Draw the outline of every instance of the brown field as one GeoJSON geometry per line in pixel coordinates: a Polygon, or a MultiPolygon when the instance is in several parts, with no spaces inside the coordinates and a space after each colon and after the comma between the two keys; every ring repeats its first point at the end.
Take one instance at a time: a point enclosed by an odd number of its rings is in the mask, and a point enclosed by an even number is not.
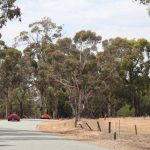
{"type": "Polygon", "coordinates": [[[150,150],[150,117],[145,117],[147,118],[107,118],[106,120],[102,119],[104,118],[95,120],[93,119],[83,119],[78,123],[82,124],[82,125],[84,129],[81,129],[80,126],[77,128],[74,127],[74,120],[51,120],[48,122],[43,123],[39,124],[37,128],[41,131],[50,133],[50,134],[66,136],[64,137],[82,141],[87,142],[98,145],[103,147],[112,148],[118,150],[150,150]],[[112,126],[112,131],[110,135],[108,132],[108,122],[111,122],[112,126]],[[101,128],[102,132],[98,131],[97,122],[98,121],[99,121],[101,128]],[[115,131],[117,132],[117,140],[115,141],[113,136],[115,131]],[[86,122],[90,125],[93,130],[94,131],[89,130],[86,124],[86,122]],[[137,127],[137,136],[135,133],[135,124],[137,127]]]}

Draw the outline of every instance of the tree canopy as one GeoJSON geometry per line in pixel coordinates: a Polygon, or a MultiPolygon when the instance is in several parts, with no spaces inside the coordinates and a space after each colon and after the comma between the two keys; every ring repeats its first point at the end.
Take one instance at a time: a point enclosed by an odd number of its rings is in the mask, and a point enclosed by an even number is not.
{"type": "Polygon", "coordinates": [[[6,22],[9,20],[12,20],[14,18],[18,18],[19,16],[19,20],[21,15],[20,9],[19,7],[15,5],[16,0],[0,0],[0,15],[1,13],[0,18],[0,28],[2,28],[5,24],[6,26],[6,22]]]}
{"type": "MultiPolygon", "coordinates": [[[[0,117],[4,117],[11,113],[18,113],[22,117],[31,117],[38,118],[45,113],[51,114],[55,118],[69,118],[74,117],[76,126],[81,117],[86,117],[95,118],[107,116],[109,117],[122,116],[143,116],[150,115],[150,101],[149,97],[150,93],[150,41],[143,39],[129,39],[120,37],[102,40],[102,37],[95,32],[88,30],[81,30],[75,33],[73,37],[66,37],[62,35],[63,26],[55,24],[50,18],[43,18],[39,21],[31,23],[26,31],[22,31],[15,39],[14,47],[7,46],[4,41],[0,40],[0,117]],[[16,48],[18,45],[24,46],[23,52],[16,48]]],[[[0,2],[1,11],[0,24],[0,29],[4,26],[8,20],[15,18],[20,18],[21,14],[20,10],[15,4],[15,0],[4,0],[0,2]]],[[[142,4],[149,5],[150,1],[148,0],[135,0],[142,4]]]]}

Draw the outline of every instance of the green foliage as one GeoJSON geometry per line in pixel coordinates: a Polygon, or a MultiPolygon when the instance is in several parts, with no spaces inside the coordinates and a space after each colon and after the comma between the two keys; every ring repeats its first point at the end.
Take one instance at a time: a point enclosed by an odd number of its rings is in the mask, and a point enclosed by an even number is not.
{"type": "Polygon", "coordinates": [[[55,118],[67,118],[76,117],[76,124],[80,117],[87,117],[96,118],[106,116],[138,116],[150,114],[149,108],[150,108],[149,96],[150,88],[150,79],[149,75],[150,69],[150,42],[144,39],[134,40],[130,40],[123,38],[107,39],[101,42],[101,36],[97,35],[95,32],[82,30],[75,34],[74,38],[69,38],[67,37],[61,38],[62,27],[55,24],[49,18],[45,18],[40,21],[29,24],[29,32],[23,31],[16,39],[16,44],[27,44],[23,52],[23,53],[16,49],[7,46],[4,41],[0,41],[0,106],[1,116],[5,116],[5,112],[10,113],[14,112],[19,113],[21,117],[28,116],[39,116],[44,113],[48,113],[55,118]],[[96,51],[101,43],[102,45],[103,51],[96,51]]]}
{"type": "Polygon", "coordinates": [[[70,105],[67,100],[63,97],[59,100],[58,107],[58,118],[72,118],[73,117],[72,108],[71,109],[70,105]]]}
{"type": "Polygon", "coordinates": [[[9,20],[12,20],[14,18],[19,18],[21,21],[20,17],[21,15],[20,8],[15,5],[16,0],[0,0],[0,12],[1,10],[0,19],[0,28],[2,28],[5,24],[6,26],[6,22],[9,20]]]}
{"type": "Polygon", "coordinates": [[[150,0],[134,0],[136,1],[143,5],[149,6],[148,7],[148,12],[150,16],[150,7],[149,9],[150,4],[150,0]]]}
{"type": "Polygon", "coordinates": [[[91,50],[89,51],[96,50],[97,50],[97,44],[101,42],[102,39],[101,36],[97,36],[96,33],[89,30],[88,31],[82,30],[78,32],[77,32],[74,37],[73,39],[76,44],[76,47],[80,49],[78,50],[82,50],[88,48],[91,50]]]}
{"type": "Polygon", "coordinates": [[[150,0],[134,0],[140,2],[142,4],[146,5],[150,4],[150,0]]]}
{"type": "Polygon", "coordinates": [[[135,112],[136,111],[132,108],[131,110],[131,106],[127,104],[126,105],[120,108],[117,112],[117,116],[122,117],[133,117],[135,112]]]}

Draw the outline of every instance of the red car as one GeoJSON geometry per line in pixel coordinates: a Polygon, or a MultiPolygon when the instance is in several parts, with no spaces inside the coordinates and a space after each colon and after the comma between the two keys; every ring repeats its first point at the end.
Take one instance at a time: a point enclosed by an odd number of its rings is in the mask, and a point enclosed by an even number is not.
{"type": "Polygon", "coordinates": [[[8,120],[9,121],[14,121],[12,120],[20,121],[20,117],[16,114],[10,114],[10,116],[9,114],[7,118],[8,120]]]}
{"type": "Polygon", "coordinates": [[[43,116],[42,114],[40,118],[43,119],[51,119],[52,117],[51,116],[47,114],[43,114],[43,116]]]}

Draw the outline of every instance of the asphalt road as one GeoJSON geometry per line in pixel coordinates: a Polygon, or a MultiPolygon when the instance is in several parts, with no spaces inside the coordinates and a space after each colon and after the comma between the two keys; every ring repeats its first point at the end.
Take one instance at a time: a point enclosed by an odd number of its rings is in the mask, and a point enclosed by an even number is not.
{"type": "Polygon", "coordinates": [[[1,119],[0,124],[0,150],[107,150],[109,149],[101,148],[100,148],[96,146],[84,143],[84,142],[69,140],[62,137],[54,136],[49,135],[49,134],[38,132],[36,129],[36,125],[43,121],[44,120],[22,120],[19,122],[9,122],[5,120],[3,122],[1,119]]]}

